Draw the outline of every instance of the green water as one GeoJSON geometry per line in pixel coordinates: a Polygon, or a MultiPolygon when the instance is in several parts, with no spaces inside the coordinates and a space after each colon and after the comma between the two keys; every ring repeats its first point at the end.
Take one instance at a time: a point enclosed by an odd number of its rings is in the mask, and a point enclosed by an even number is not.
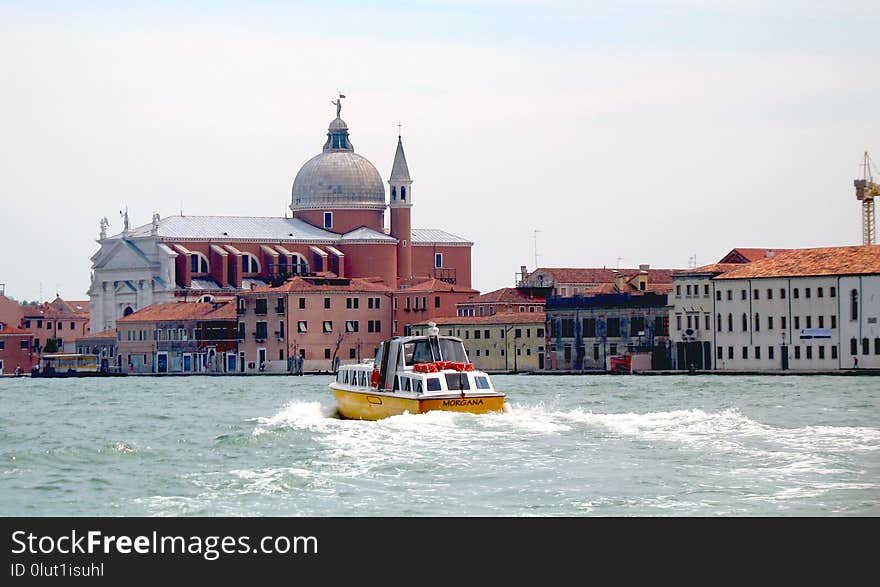
{"type": "Polygon", "coordinates": [[[196,377],[29,380],[0,379],[0,516],[230,515],[245,516],[798,516],[880,515],[880,379],[872,377],[589,376],[495,376],[496,386],[508,394],[510,413],[487,415],[440,413],[398,416],[374,423],[335,419],[328,377],[196,377]]]}

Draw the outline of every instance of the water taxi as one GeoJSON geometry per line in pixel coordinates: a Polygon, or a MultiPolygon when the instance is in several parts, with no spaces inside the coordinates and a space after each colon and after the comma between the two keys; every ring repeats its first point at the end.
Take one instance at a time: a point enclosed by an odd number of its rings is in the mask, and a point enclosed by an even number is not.
{"type": "Polygon", "coordinates": [[[73,353],[58,353],[54,354],[45,354],[41,356],[39,366],[35,366],[31,373],[31,377],[45,377],[49,378],[64,377],[78,377],[124,375],[120,373],[111,373],[105,363],[101,361],[97,355],[73,353]]]}
{"type": "Polygon", "coordinates": [[[505,394],[495,390],[490,377],[484,372],[475,370],[468,358],[461,339],[450,336],[440,336],[435,324],[429,324],[427,335],[399,337],[386,340],[380,345],[375,360],[340,367],[333,382],[329,385],[336,399],[339,416],[349,419],[374,420],[405,413],[416,414],[434,410],[476,413],[500,412],[505,410],[505,394]]]}

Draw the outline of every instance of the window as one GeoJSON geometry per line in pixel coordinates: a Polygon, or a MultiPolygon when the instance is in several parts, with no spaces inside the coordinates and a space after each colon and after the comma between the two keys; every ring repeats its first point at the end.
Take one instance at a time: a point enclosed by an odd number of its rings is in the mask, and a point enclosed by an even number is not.
{"type": "MultiPolygon", "coordinates": [[[[516,339],[518,339],[522,337],[522,330],[518,328],[514,331],[515,336],[513,337],[516,339]]],[[[562,335],[565,336],[565,334],[562,335]]]]}
{"type": "Polygon", "coordinates": [[[773,289],[771,288],[767,288],[766,293],[767,298],[768,300],[772,300],[773,298],[773,289]]]}
{"type": "Polygon", "coordinates": [[[728,326],[728,332],[732,332],[733,330],[733,322],[732,313],[729,313],[727,318],[728,326]]]}
{"type": "Polygon", "coordinates": [[[806,348],[806,359],[812,359],[812,346],[807,345],[805,348],[806,348]]]}
{"type": "Polygon", "coordinates": [[[346,321],[346,332],[358,332],[359,330],[359,321],[355,320],[348,320],[350,321],[346,321]]]}
{"type": "Polygon", "coordinates": [[[784,288],[780,288],[780,299],[786,299],[786,289],[784,288]]]}
{"type": "Polygon", "coordinates": [[[332,332],[333,328],[332,321],[326,320],[324,320],[322,325],[322,329],[324,333],[328,333],[332,332]]]}
{"type": "Polygon", "coordinates": [[[717,359],[723,359],[723,347],[719,346],[717,348],[717,359]]]}
{"type": "Polygon", "coordinates": [[[759,298],[759,291],[758,289],[754,289],[753,294],[753,299],[758,300],[759,298]]]}
{"type": "Polygon", "coordinates": [[[407,191],[405,186],[401,186],[400,191],[400,197],[401,201],[406,201],[407,191]]]}
{"type": "Polygon", "coordinates": [[[329,297],[325,297],[324,300],[324,308],[326,309],[330,309],[331,307],[331,298],[329,297]]]}
{"type": "Polygon", "coordinates": [[[355,348],[351,348],[349,351],[349,358],[352,359],[356,359],[356,350],[355,348]]]}
{"type": "Polygon", "coordinates": [[[481,331],[478,329],[477,329],[474,334],[475,334],[474,338],[476,339],[480,339],[481,337],[481,331]]]}
{"type": "Polygon", "coordinates": [[[716,330],[719,332],[723,331],[722,330],[722,318],[720,312],[716,317],[716,330]]]}
{"type": "Polygon", "coordinates": [[[536,334],[537,337],[540,338],[544,338],[545,335],[544,330],[543,328],[538,328],[536,334]]]}
{"type": "Polygon", "coordinates": [[[768,346],[768,359],[774,359],[774,347],[772,346],[768,346]]]}
{"type": "Polygon", "coordinates": [[[818,328],[824,328],[824,316],[820,316],[822,315],[818,316],[818,328]]]}
{"type": "Polygon", "coordinates": [[[686,286],[686,294],[687,296],[691,296],[691,285],[689,284],[687,285],[686,286]]]}
{"type": "Polygon", "coordinates": [[[854,321],[858,319],[859,315],[858,306],[858,292],[856,289],[852,289],[850,295],[851,301],[850,316],[850,320],[854,321]]]}
{"type": "Polygon", "coordinates": [[[760,346],[756,346],[754,350],[755,352],[755,359],[757,360],[761,359],[761,348],[760,346]]]}
{"type": "Polygon", "coordinates": [[[824,297],[824,288],[822,287],[818,287],[817,290],[817,297],[822,298],[824,297]]]}
{"type": "MultiPolygon", "coordinates": [[[[333,212],[324,212],[323,219],[324,229],[332,229],[333,225],[333,212]]],[[[325,357],[328,358],[330,357],[325,357]]]]}
{"type": "Polygon", "coordinates": [[[191,273],[210,273],[210,268],[209,263],[206,257],[200,253],[193,253],[190,258],[190,269],[191,273]]]}
{"type": "Polygon", "coordinates": [[[745,331],[744,332],[748,330],[748,317],[746,313],[742,313],[742,331],[745,331]]]}
{"type": "Polygon", "coordinates": [[[279,325],[278,336],[279,340],[283,340],[285,336],[285,324],[283,320],[279,321],[279,325]]]}
{"type": "MultiPolygon", "coordinates": [[[[829,290],[830,297],[834,298],[835,296],[836,298],[836,287],[831,286],[829,290]]],[[[836,347],[831,347],[834,348],[836,347]]]]}
{"type": "Polygon", "coordinates": [[[795,299],[799,299],[799,288],[794,288],[793,291],[793,298],[795,299]]]}
{"type": "MultiPolygon", "coordinates": [[[[708,284],[704,284],[704,297],[708,297],[710,295],[709,290],[709,286],[708,284]]],[[[644,287],[640,288],[643,289],[644,289],[644,287]]]]}
{"type": "Polygon", "coordinates": [[[308,330],[307,321],[298,321],[297,325],[297,329],[298,333],[306,333],[308,330]]]}
{"type": "Polygon", "coordinates": [[[484,330],[484,337],[485,339],[489,339],[490,337],[490,331],[491,330],[488,329],[484,330]]]}
{"type": "Polygon", "coordinates": [[[760,322],[759,313],[755,313],[754,320],[754,328],[755,332],[760,331],[760,322]]]}
{"type": "Polygon", "coordinates": [[[811,316],[806,316],[805,319],[806,325],[805,327],[809,329],[810,328],[812,327],[812,323],[811,316]]]}
{"type": "Polygon", "coordinates": [[[787,319],[785,316],[781,316],[780,319],[780,328],[784,330],[785,329],[787,328],[787,319]]]}
{"type": "Polygon", "coordinates": [[[254,335],[256,339],[260,339],[265,340],[267,337],[267,322],[263,321],[258,321],[260,322],[256,322],[256,331],[254,335]]]}
{"type": "Polygon", "coordinates": [[[679,297],[681,296],[681,285],[676,285],[676,296],[679,297]]]}
{"type": "Polygon", "coordinates": [[[614,318],[607,318],[607,337],[620,337],[620,320],[619,316],[614,318]]]}
{"type": "Polygon", "coordinates": [[[434,257],[435,267],[436,268],[442,268],[443,266],[443,254],[441,253],[435,253],[434,257]]]}
{"type": "Polygon", "coordinates": [[[837,346],[836,345],[832,345],[831,348],[831,357],[832,359],[836,359],[838,355],[837,348],[837,346]]]}
{"type": "Polygon", "coordinates": [[[769,330],[773,330],[773,316],[768,316],[767,320],[768,324],[768,326],[767,326],[769,330]]]}
{"type": "Polygon", "coordinates": [[[267,298],[259,298],[255,300],[255,315],[267,315],[267,302],[268,302],[267,298]]]}
{"type": "Polygon", "coordinates": [[[381,307],[381,298],[377,297],[373,299],[375,300],[374,304],[374,308],[376,309],[380,309],[381,307]]]}
{"type": "Polygon", "coordinates": [[[327,349],[324,349],[324,358],[326,359],[330,359],[331,357],[331,351],[329,348],[325,348],[327,349]]]}
{"type": "Polygon", "coordinates": [[[794,349],[794,358],[796,359],[800,359],[801,357],[801,347],[799,346],[795,346],[794,349]]]}
{"type": "Polygon", "coordinates": [[[397,198],[397,191],[396,186],[392,186],[391,188],[391,192],[392,200],[396,200],[397,198]]]}
{"type": "Polygon", "coordinates": [[[306,307],[306,298],[302,297],[301,296],[298,300],[298,305],[299,309],[305,309],[306,307]]]}
{"type": "Polygon", "coordinates": [[[730,301],[732,300],[732,290],[727,290],[727,300],[730,301]]]}
{"type": "Polygon", "coordinates": [[[747,298],[747,291],[744,289],[742,289],[741,292],[741,300],[746,300],[747,298]]]}
{"type": "Polygon", "coordinates": [[[260,267],[259,263],[257,259],[254,255],[247,253],[242,253],[242,273],[260,273],[260,267]]]}
{"type": "Polygon", "coordinates": [[[717,301],[721,301],[721,291],[719,290],[717,291],[716,292],[716,299],[717,301]]]}
{"type": "Polygon", "coordinates": [[[850,351],[851,355],[857,355],[858,353],[858,342],[856,338],[851,338],[850,345],[850,351]]]}
{"type": "MultiPolygon", "coordinates": [[[[807,287],[804,291],[805,295],[805,298],[811,298],[811,288],[807,287]]],[[[808,355],[809,357],[809,352],[808,355]]]]}
{"type": "Polygon", "coordinates": [[[794,329],[800,329],[800,318],[799,316],[795,316],[794,319],[794,329]]]}
{"type": "Polygon", "coordinates": [[[818,348],[818,355],[819,359],[824,359],[825,357],[825,348],[823,345],[819,345],[818,348]]]}
{"type": "Polygon", "coordinates": [[[870,350],[869,343],[869,339],[867,338],[863,338],[862,341],[862,354],[865,355],[869,354],[870,350]]]}
{"type": "Polygon", "coordinates": [[[434,307],[436,308],[440,308],[441,306],[441,300],[440,296],[435,296],[434,299],[434,307]]]}
{"type": "Polygon", "coordinates": [[[836,315],[831,315],[830,318],[830,325],[832,329],[836,329],[837,325],[836,315]]]}
{"type": "Polygon", "coordinates": [[[743,346],[742,349],[742,359],[748,359],[748,348],[747,346],[743,346]]]}
{"type": "Polygon", "coordinates": [[[642,316],[637,317],[635,316],[630,318],[630,334],[633,335],[638,336],[640,332],[645,331],[645,318],[642,316]]]}

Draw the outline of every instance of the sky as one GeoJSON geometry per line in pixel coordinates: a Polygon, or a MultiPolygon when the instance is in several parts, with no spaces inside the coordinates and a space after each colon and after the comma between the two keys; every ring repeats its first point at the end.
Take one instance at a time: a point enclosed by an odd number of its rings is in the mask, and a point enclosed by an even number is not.
{"type": "Polygon", "coordinates": [[[152,214],[275,216],[289,214],[291,183],[302,164],[321,151],[338,91],[345,94],[343,113],[356,152],[370,159],[384,179],[389,177],[400,123],[412,180],[413,227],[444,229],[473,241],[473,286],[483,292],[514,285],[519,267],[685,267],[715,262],[734,247],[783,248],[861,244],[861,209],[853,191],[865,150],[880,162],[880,4],[874,1],[642,0],[593,1],[451,0],[391,2],[183,1],[125,2],[0,1],[0,281],[16,299],[86,299],[101,217],[109,218],[111,235],[122,229],[120,211],[127,207],[133,226],[150,223],[152,214]]]}

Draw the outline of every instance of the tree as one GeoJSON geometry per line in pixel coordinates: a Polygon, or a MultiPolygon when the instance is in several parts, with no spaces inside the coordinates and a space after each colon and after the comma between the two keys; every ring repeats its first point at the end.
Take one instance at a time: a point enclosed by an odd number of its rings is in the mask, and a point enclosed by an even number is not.
{"type": "Polygon", "coordinates": [[[42,352],[47,353],[54,353],[58,352],[58,348],[57,339],[53,338],[46,339],[46,342],[42,352]]]}

